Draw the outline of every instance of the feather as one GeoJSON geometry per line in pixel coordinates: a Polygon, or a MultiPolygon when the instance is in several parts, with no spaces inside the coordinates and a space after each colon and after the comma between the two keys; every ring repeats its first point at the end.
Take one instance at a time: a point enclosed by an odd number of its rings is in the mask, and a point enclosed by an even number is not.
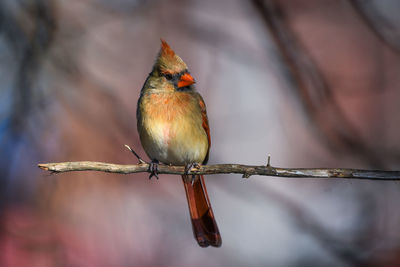
{"type": "Polygon", "coordinates": [[[185,188],[192,225],[194,236],[198,243],[202,247],[207,247],[210,245],[216,247],[220,247],[222,243],[221,235],[220,235],[209,200],[203,177],[201,174],[196,176],[193,185],[190,176],[184,175],[182,178],[185,188]]]}

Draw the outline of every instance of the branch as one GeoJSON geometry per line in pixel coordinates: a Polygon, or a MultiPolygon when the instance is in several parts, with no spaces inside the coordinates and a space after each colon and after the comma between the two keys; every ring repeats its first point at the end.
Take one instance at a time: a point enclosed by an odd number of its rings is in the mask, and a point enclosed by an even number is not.
{"type": "MultiPolygon", "coordinates": [[[[244,178],[248,178],[253,175],[298,178],[343,178],[352,179],[375,180],[400,180],[400,171],[360,170],[362,169],[322,168],[279,168],[273,167],[269,164],[265,166],[259,166],[236,164],[219,164],[215,165],[201,165],[190,170],[190,174],[201,174],[205,175],[216,174],[242,174],[244,178]]],[[[135,165],[125,165],[87,161],[82,161],[78,162],[73,162],[51,163],[38,164],[38,168],[56,173],[75,171],[97,171],[113,173],[125,174],[146,172],[150,173],[150,165],[146,163],[142,163],[135,165]]],[[[171,174],[180,175],[185,174],[185,166],[173,166],[160,164],[158,167],[158,174],[171,174]]]]}

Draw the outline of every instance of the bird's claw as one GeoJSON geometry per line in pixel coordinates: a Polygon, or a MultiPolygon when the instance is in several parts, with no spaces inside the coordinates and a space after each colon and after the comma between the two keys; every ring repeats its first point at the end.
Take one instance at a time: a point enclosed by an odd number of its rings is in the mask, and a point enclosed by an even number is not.
{"type": "MultiPolygon", "coordinates": [[[[200,168],[200,165],[197,163],[190,163],[185,166],[185,175],[189,175],[191,170],[193,167],[198,168],[200,168]]],[[[196,176],[194,174],[191,177],[191,183],[193,186],[196,176]]]]}
{"type": "Polygon", "coordinates": [[[190,163],[186,165],[185,168],[185,175],[189,175],[191,170],[193,167],[198,168],[200,168],[200,165],[197,163],[190,163]]]}
{"type": "Polygon", "coordinates": [[[158,162],[157,160],[153,160],[153,161],[149,163],[149,170],[151,173],[149,177],[150,180],[154,175],[157,178],[155,179],[159,179],[158,174],[158,162]]]}

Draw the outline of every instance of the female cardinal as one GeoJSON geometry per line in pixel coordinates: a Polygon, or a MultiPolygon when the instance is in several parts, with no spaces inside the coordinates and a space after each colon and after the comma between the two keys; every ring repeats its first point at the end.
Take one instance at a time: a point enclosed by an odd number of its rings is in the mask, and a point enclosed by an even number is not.
{"type": "MultiPolygon", "coordinates": [[[[210,134],[205,104],[201,96],[195,89],[193,85],[195,82],[183,60],[173,51],[165,41],[161,40],[161,49],[151,72],[147,78],[141,92],[137,107],[137,126],[143,148],[152,161],[152,172],[156,171],[154,164],[161,162],[165,164],[185,165],[188,170],[195,164],[207,164],[210,146],[210,134]]],[[[221,246],[222,241],[208,197],[203,176],[198,174],[192,178],[188,175],[183,175],[182,178],[185,189],[195,238],[201,247],[213,246],[217,247],[221,246]]]]}

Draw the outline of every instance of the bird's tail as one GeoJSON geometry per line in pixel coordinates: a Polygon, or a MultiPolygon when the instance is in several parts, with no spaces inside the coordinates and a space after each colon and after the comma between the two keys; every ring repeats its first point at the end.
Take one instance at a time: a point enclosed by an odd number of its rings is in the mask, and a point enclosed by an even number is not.
{"type": "Polygon", "coordinates": [[[220,235],[214,216],[207,193],[204,181],[203,175],[196,175],[194,182],[192,184],[192,179],[191,175],[183,175],[182,178],[184,185],[186,193],[192,224],[194,236],[198,243],[202,247],[207,247],[210,245],[216,247],[220,247],[222,243],[221,235],[220,235]]]}

